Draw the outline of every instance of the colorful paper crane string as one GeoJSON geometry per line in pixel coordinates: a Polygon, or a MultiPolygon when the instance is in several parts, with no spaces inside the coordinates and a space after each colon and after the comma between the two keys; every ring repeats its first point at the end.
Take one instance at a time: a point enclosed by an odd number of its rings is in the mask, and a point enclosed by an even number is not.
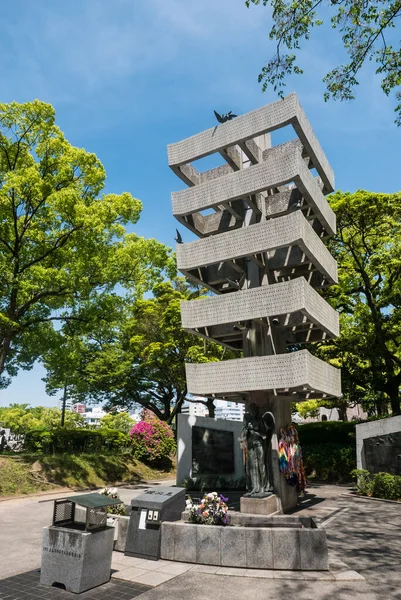
{"type": "Polygon", "coordinates": [[[279,464],[280,470],[285,476],[289,485],[296,487],[298,492],[302,495],[304,494],[306,487],[306,482],[302,454],[302,450],[299,442],[298,433],[294,425],[292,425],[287,428],[282,428],[280,431],[280,438],[278,447],[279,459],[279,464]]]}

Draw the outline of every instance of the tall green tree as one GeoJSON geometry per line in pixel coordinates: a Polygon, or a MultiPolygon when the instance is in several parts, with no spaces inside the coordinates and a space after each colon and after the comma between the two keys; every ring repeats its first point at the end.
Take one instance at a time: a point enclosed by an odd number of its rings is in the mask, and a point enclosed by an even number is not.
{"type": "MultiPolygon", "coordinates": [[[[106,402],[106,409],[127,408],[140,405],[151,410],[162,420],[171,423],[187,398],[187,385],[185,375],[185,363],[217,361],[231,354],[215,343],[195,337],[182,329],[180,313],[180,301],[196,298],[202,292],[178,279],[160,283],[153,288],[153,297],[148,299],[138,298],[132,303],[126,302],[125,309],[121,309],[112,329],[106,327],[102,332],[99,327],[96,333],[81,338],[74,350],[75,377],[71,392],[78,398],[85,398],[97,402],[106,402]]],[[[51,353],[44,365],[48,368],[47,386],[50,391],[61,386],[57,360],[53,362],[51,353]]],[[[206,400],[205,405],[212,404],[206,400]]]]}
{"type": "Polygon", "coordinates": [[[269,33],[270,40],[276,41],[275,54],[262,69],[258,81],[263,83],[263,92],[270,85],[281,94],[287,75],[304,73],[296,61],[302,42],[309,40],[313,28],[321,25],[328,20],[333,28],[338,30],[345,52],[348,56],[347,62],[334,67],[324,78],[327,89],[324,95],[325,100],[331,98],[345,100],[354,99],[354,90],[358,83],[358,73],[367,61],[374,61],[377,65],[376,72],[381,78],[381,87],[386,96],[395,89],[397,104],[395,110],[397,117],[395,122],[401,126],[401,54],[399,18],[401,14],[401,0],[329,0],[305,0],[301,1],[285,0],[246,0],[246,6],[262,4],[271,10],[273,23],[269,33]]]}
{"type": "Polygon", "coordinates": [[[330,250],[338,261],[339,283],[325,291],[325,297],[340,312],[341,324],[341,333],[338,339],[319,345],[318,353],[342,369],[344,395],[351,402],[375,403],[380,413],[383,404],[390,402],[392,414],[400,414],[401,360],[401,193],[391,194],[380,194],[359,190],[353,194],[337,192],[330,197],[330,204],[337,216],[337,235],[329,242],[330,250]]]}
{"type": "Polygon", "coordinates": [[[102,194],[106,175],[103,166],[95,155],[70,144],[55,123],[55,112],[51,105],[36,100],[23,104],[0,104],[0,385],[6,386],[21,367],[28,369],[48,346],[58,342],[53,323],[76,320],[82,312],[90,319],[92,307],[104,304],[106,295],[113,295],[117,284],[142,291],[154,283],[154,274],[163,270],[168,260],[168,250],[156,241],[144,240],[126,232],[125,226],[138,220],[143,205],[129,193],[102,194]]]}
{"type": "MultiPolygon", "coordinates": [[[[0,407],[0,428],[4,427],[9,428],[15,434],[22,434],[34,428],[42,428],[49,429],[60,427],[61,412],[58,408],[41,406],[31,407],[27,404],[17,404],[13,403],[6,407],[0,407]]],[[[72,429],[85,425],[83,417],[75,412],[67,411],[65,418],[65,428],[72,429]]]]}
{"type": "Polygon", "coordinates": [[[100,419],[100,426],[121,431],[124,433],[129,433],[132,428],[135,424],[134,418],[133,420],[126,411],[117,412],[109,413],[100,419]]]}

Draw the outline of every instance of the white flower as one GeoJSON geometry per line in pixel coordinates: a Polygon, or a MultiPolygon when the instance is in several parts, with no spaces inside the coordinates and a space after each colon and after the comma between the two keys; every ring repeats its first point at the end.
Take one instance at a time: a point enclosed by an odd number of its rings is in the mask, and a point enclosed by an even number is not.
{"type": "Polygon", "coordinates": [[[188,508],[192,506],[192,501],[189,499],[187,499],[186,502],[186,507],[188,508]]]}

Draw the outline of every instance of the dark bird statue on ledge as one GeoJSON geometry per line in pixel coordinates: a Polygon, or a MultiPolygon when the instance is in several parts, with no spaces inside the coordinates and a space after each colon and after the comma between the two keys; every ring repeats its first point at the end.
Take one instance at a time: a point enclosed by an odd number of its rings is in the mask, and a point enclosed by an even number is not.
{"type": "Polygon", "coordinates": [[[232,111],[227,112],[229,113],[223,114],[221,115],[214,110],[214,113],[216,118],[219,123],[224,123],[233,119],[237,117],[237,115],[232,113],[232,111]]]}
{"type": "Polygon", "coordinates": [[[229,285],[237,290],[240,290],[245,279],[245,272],[241,277],[240,279],[230,280],[232,279],[226,278],[226,280],[229,284],[229,285]]]}
{"type": "Polygon", "coordinates": [[[176,231],[176,237],[174,238],[175,240],[178,244],[182,244],[183,242],[182,237],[179,231],[178,230],[177,228],[176,231]]]}

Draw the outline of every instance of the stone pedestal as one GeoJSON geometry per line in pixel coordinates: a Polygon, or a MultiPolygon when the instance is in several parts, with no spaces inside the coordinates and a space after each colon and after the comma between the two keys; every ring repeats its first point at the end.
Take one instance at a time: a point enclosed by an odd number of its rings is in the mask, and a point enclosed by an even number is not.
{"type": "Polygon", "coordinates": [[[240,509],[241,513],[251,514],[256,515],[268,515],[276,513],[279,511],[279,504],[277,496],[274,494],[268,497],[264,498],[241,497],[240,502],[240,509]]]}
{"type": "Polygon", "coordinates": [[[110,527],[94,532],[83,531],[54,526],[43,528],[43,541],[41,571],[40,583],[47,586],[64,585],[66,590],[75,593],[80,593],[108,582],[111,575],[111,565],[114,537],[114,527],[110,527]]]}

